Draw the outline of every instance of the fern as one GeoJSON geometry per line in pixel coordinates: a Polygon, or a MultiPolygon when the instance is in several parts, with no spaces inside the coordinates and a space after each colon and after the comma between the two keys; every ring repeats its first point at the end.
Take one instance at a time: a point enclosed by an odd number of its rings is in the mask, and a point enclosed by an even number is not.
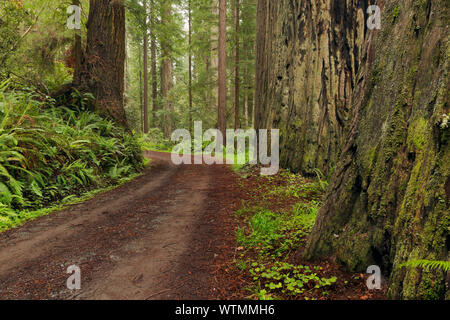
{"type": "Polygon", "coordinates": [[[414,268],[422,268],[426,270],[441,270],[445,272],[446,272],[450,271],[450,261],[435,261],[427,260],[421,259],[423,260],[411,260],[404,263],[399,266],[401,269],[401,267],[414,268]]]}
{"type": "Polygon", "coordinates": [[[323,193],[324,192],[325,192],[329,185],[325,178],[324,174],[318,169],[317,168],[313,170],[316,174],[320,187],[323,193]]]}
{"type": "Polygon", "coordinates": [[[114,123],[87,109],[93,95],[74,92],[75,105],[57,106],[53,100],[42,101],[26,91],[15,90],[9,83],[0,82],[0,217],[0,230],[9,224],[5,221],[25,210],[41,209],[51,203],[116,181],[143,168],[142,153],[141,146],[135,137],[114,123]]]}

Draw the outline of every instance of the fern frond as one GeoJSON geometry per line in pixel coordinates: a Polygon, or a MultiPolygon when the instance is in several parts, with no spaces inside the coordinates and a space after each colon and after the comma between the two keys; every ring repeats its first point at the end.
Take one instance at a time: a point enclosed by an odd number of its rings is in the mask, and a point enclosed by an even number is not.
{"type": "Polygon", "coordinates": [[[445,272],[446,272],[450,271],[450,261],[435,261],[422,259],[420,260],[411,260],[404,263],[399,266],[401,269],[401,267],[414,268],[422,268],[428,270],[441,270],[445,272]]]}

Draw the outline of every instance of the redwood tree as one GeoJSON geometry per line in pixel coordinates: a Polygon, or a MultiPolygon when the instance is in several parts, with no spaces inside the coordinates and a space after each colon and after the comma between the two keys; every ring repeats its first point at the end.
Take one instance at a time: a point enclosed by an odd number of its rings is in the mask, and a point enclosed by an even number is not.
{"type": "Polygon", "coordinates": [[[149,94],[148,71],[148,35],[147,12],[147,0],[143,0],[143,4],[145,15],[144,29],[143,50],[144,61],[143,65],[144,83],[144,133],[148,134],[149,130],[149,94]]]}
{"type": "Polygon", "coordinates": [[[235,20],[236,18],[235,25],[236,40],[235,63],[235,129],[238,129],[240,126],[239,114],[240,106],[239,107],[240,101],[240,89],[239,85],[240,81],[240,58],[239,54],[240,46],[239,40],[240,24],[240,1],[236,0],[235,15],[235,20]]]}
{"type": "MultiPolygon", "coordinates": [[[[172,114],[174,110],[174,106],[169,96],[170,92],[173,87],[173,64],[171,54],[171,47],[168,38],[162,38],[161,41],[161,94],[165,110],[167,114],[164,120],[164,131],[166,137],[170,137],[173,127],[172,114]]],[[[164,25],[169,23],[171,19],[172,11],[172,0],[164,0],[163,4],[161,22],[164,25]]]]}
{"type": "Polygon", "coordinates": [[[151,31],[150,29],[151,47],[151,62],[152,84],[152,112],[153,110],[152,123],[153,127],[157,127],[157,113],[158,109],[157,100],[158,96],[157,77],[157,64],[156,41],[156,37],[154,29],[155,29],[155,20],[154,16],[155,12],[155,5],[153,0],[149,2],[151,3],[150,19],[151,31]]]}
{"type": "Polygon", "coordinates": [[[90,0],[90,9],[89,13],[86,52],[84,57],[84,61],[80,67],[79,78],[73,83],[79,83],[78,88],[82,91],[91,93],[96,97],[95,106],[98,111],[105,116],[112,118],[127,128],[127,123],[124,108],[124,85],[125,55],[125,9],[121,0],[90,0]]]}
{"type": "Polygon", "coordinates": [[[223,134],[226,140],[226,97],[227,92],[226,87],[226,0],[219,0],[219,54],[218,78],[219,82],[218,103],[218,128],[223,134]]]}

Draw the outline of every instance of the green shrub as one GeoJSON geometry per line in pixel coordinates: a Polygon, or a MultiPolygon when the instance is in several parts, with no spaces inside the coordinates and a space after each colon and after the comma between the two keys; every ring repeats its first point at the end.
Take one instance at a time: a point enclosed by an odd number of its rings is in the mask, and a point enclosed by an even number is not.
{"type": "MultiPolygon", "coordinates": [[[[296,296],[313,290],[331,286],[337,281],[337,277],[325,278],[318,276],[317,272],[322,268],[316,267],[312,268],[308,266],[297,265],[297,266],[284,262],[276,262],[270,265],[253,262],[249,271],[254,281],[258,282],[260,287],[264,286],[264,291],[258,291],[261,293],[268,294],[272,297],[275,295],[285,295],[296,296]]],[[[258,294],[259,299],[262,296],[258,294]]]]}
{"type": "MultiPolygon", "coordinates": [[[[282,257],[295,250],[300,246],[313,227],[320,204],[314,201],[308,204],[302,203],[295,205],[293,209],[277,213],[272,212],[268,210],[259,208],[254,208],[255,213],[249,217],[247,226],[238,228],[236,236],[238,244],[249,249],[257,249],[261,255],[267,255],[274,258],[282,257]]],[[[246,208],[245,213],[251,210],[246,208]]]]}

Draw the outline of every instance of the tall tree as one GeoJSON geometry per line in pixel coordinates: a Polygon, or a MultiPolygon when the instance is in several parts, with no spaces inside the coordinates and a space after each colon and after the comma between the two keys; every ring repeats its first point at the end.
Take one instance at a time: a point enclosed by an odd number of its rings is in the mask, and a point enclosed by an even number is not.
{"type": "MultiPolygon", "coordinates": [[[[167,35],[161,39],[161,51],[162,55],[161,60],[161,93],[166,113],[164,126],[165,136],[169,137],[172,131],[173,127],[172,118],[172,114],[174,110],[174,106],[169,96],[170,91],[173,87],[173,64],[171,56],[169,38],[167,35]]],[[[169,23],[171,17],[172,7],[172,0],[164,0],[162,11],[162,15],[161,22],[163,26],[169,23]]]]}
{"type": "Polygon", "coordinates": [[[152,120],[152,124],[155,128],[156,124],[156,113],[158,109],[157,100],[158,96],[157,77],[157,63],[156,44],[155,21],[155,16],[154,18],[155,10],[155,5],[154,0],[151,0],[150,22],[151,26],[150,34],[151,40],[151,63],[152,85],[152,109],[153,113],[152,120]]]}
{"type": "Polygon", "coordinates": [[[143,133],[144,131],[144,113],[143,94],[143,90],[142,71],[142,60],[140,52],[139,54],[139,69],[140,67],[139,74],[139,95],[140,107],[141,125],[141,129],[143,133]]]}
{"type": "Polygon", "coordinates": [[[147,0],[143,0],[144,16],[144,28],[143,51],[143,55],[144,63],[143,61],[144,94],[144,133],[148,134],[149,130],[149,113],[148,115],[149,109],[149,94],[148,71],[148,25],[147,4],[147,0]]]}
{"type": "MultiPolygon", "coordinates": [[[[75,86],[79,85],[81,68],[82,62],[82,42],[80,29],[75,31],[74,48],[74,70],[73,83],[75,86]]],[[[80,0],[73,0],[73,5],[78,6],[80,6],[80,0]]]]}
{"type": "Polygon", "coordinates": [[[192,131],[192,120],[193,104],[192,83],[192,29],[192,11],[191,0],[188,0],[188,33],[189,59],[189,89],[188,87],[189,93],[189,129],[191,133],[192,131]]]}
{"type": "Polygon", "coordinates": [[[240,88],[239,89],[240,76],[239,72],[240,72],[239,64],[240,62],[239,58],[240,42],[239,44],[240,38],[240,0],[236,0],[235,9],[235,20],[236,18],[235,25],[236,40],[235,65],[235,129],[238,129],[240,127],[239,118],[240,88]]]}
{"type": "Polygon", "coordinates": [[[96,97],[95,105],[97,110],[104,115],[112,118],[124,126],[128,127],[124,109],[124,83],[125,61],[125,9],[121,0],[90,0],[86,51],[84,61],[80,67],[79,78],[79,86],[80,90],[90,92],[96,97]]]}
{"type": "MultiPolygon", "coordinates": [[[[218,50],[219,52],[218,36],[219,30],[217,22],[211,24],[210,34],[211,36],[211,52],[210,50],[211,57],[211,61],[210,66],[212,73],[210,80],[212,84],[212,90],[210,99],[210,104],[211,110],[215,109],[218,97],[218,74],[217,74],[219,62],[218,61],[218,50]]],[[[218,18],[218,0],[211,0],[212,15],[215,20],[218,18]]]]}
{"type": "Polygon", "coordinates": [[[264,123],[263,116],[266,99],[266,95],[268,83],[268,73],[270,70],[266,67],[268,58],[266,44],[267,40],[268,8],[269,5],[267,0],[258,0],[257,7],[257,31],[256,66],[255,75],[256,79],[255,90],[255,97],[253,111],[254,118],[253,122],[256,129],[267,127],[264,123]]]}
{"type": "Polygon", "coordinates": [[[218,49],[219,53],[218,74],[218,85],[219,89],[218,96],[218,128],[222,133],[226,142],[226,103],[227,97],[226,74],[226,0],[219,0],[219,45],[218,49]]]}

